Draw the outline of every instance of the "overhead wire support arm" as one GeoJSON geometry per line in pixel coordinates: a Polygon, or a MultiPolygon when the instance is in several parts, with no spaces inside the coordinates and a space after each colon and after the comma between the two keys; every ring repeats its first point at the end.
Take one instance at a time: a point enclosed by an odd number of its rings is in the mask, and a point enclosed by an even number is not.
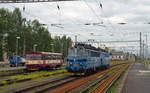
{"type": "Polygon", "coordinates": [[[0,3],[29,3],[42,2],[50,2],[63,1],[77,1],[75,0],[0,0],[0,3]]]}
{"type": "MultiPolygon", "coordinates": [[[[124,41],[94,41],[91,43],[127,43],[132,42],[130,43],[135,42],[140,42],[140,40],[130,40],[126,41],[122,40],[124,41]]],[[[84,43],[89,43],[87,42],[81,42],[84,43]]]]}
{"type": "Polygon", "coordinates": [[[102,43],[118,43],[131,42],[140,42],[140,40],[130,40],[126,41],[122,40],[124,41],[99,41],[102,43]]]}

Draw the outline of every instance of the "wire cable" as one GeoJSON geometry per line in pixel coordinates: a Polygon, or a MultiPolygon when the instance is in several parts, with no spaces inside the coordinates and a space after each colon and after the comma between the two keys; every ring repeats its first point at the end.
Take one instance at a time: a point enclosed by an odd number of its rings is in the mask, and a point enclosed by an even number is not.
{"type": "Polygon", "coordinates": [[[96,17],[101,24],[101,20],[94,10],[86,1],[87,0],[82,0],[87,6],[87,8],[88,6],[90,10],[91,8],[91,10],[96,17]]]}

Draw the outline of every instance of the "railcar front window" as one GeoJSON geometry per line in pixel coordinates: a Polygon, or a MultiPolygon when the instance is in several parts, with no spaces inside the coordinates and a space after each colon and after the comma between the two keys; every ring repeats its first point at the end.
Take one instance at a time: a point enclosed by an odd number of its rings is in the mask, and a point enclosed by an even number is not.
{"type": "Polygon", "coordinates": [[[46,60],[56,60],[61,59],[61,56],[48,55],[46,56],[46,60]]]}
{"type": "Polygon", "coordinates": [[[33,55],[27,55],[26,58],[28,60],[32,60],[33,58],[32,59],[33,55]]]}
{"type": "Polygon", "coordinates": [[[35,55],[37,56],[33,56],[33,60],[41,60],[42,56],[41,58],[41,55],[35,55]]]}

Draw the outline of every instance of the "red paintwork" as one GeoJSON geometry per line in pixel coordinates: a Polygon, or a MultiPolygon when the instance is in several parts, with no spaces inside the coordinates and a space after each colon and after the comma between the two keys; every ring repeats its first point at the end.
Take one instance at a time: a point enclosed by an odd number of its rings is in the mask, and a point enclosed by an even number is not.
{"type": "Polygon", "coordinates": [[[34,55],[39,54],[43,54],[40,52],[27,52],[26,55],[31,54],[36,54],[34,55]]]}
{"type": "Polygon", "coordinates": [[[54,68],[58,65],[62,66],[61,65],[63,64],[58,63],[60,64],[56,64],[52,63],[53,64],[28,64],[27,67],[28,70],[38,70],[42,68],[46,68],[44,67],[49,66],[50,68],[54,68]],[[38,66],[37,67],[37,65],[38,65],[38,66]]]}
{"type": "Polygon", "coordinates": [[[125,59],[109,59],[112,61],[125,61],[125,59]]]}
{"type": "Polygon", "coordinates": [[[47,66],[51,68],[54,68],[58,66],[61,66],[63,62],[63,59],[61,54],[53,53],[49,53],[43,52],[45,53],[41,52],[27,52],[26,55],[32,55],[30,54],[37,55],[42,55],[43,64],[27,64],[26,66],[28,70],[39,70],[39,69],[47,67],[47,66]],[[61,56],[60,61],[60,63],[55,63],[45,64],[46,59],[45,58],[46,55],[55,56],[61,56]]]}

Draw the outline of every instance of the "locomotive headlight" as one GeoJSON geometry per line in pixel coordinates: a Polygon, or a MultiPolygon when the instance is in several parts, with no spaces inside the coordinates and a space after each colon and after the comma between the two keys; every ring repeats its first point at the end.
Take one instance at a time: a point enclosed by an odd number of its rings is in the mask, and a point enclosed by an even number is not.
{"type": "Polygon", "coordinates": [[[82,63],[78,63],[81,65],[82,65],[82,63]]]}

